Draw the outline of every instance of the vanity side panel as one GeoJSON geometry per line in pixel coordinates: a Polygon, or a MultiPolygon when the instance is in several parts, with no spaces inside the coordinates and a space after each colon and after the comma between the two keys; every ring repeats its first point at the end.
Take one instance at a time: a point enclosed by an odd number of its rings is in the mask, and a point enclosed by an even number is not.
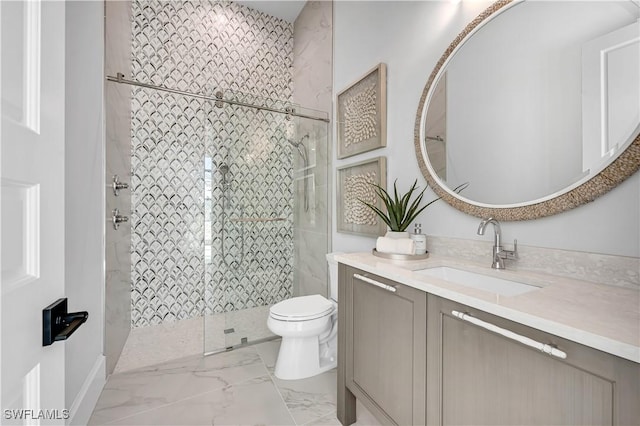
{"type": "Polygon", "coordinates": [[[584,425],[632,425],[640,422],[640,410],[637,405],[640,385],[640,365],[521,325],[429,294],[428,303],[429,316],[428,325],[428,375],[430,379],[428,390],[427,408],[429,424],[561,424],[584,425]],[[553,357],[451,315],[452,310],[467,313],[474,317],[538,341],[555,345],[568,354],[565,360],[553,357]]]}
{"type": "Polygon", "coordinates": [[[347,285],[348,267],[343,264],[338,264],[338,299],[339,303],[338,314],[338,342],[337,365],[337,418],[344,426],[356,423],[356,398],[347,387],[346,380],[346,368],[347,348],[346,341],[347,337],[346,333],[347,325],[347,311],[344,307],[349,306],[349,301],[347,291],[347,285]]]}

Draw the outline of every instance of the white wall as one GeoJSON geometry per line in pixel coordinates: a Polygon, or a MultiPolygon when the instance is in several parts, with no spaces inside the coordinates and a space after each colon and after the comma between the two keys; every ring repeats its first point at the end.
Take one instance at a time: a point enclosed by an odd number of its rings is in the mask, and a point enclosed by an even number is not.
{"type": "MultiPolygon", "coordinates": [[[[417,165],[413,144],[415,119],[418,102],[430,73],[444,51],[465,25],[492,3],[466,0],[456,4],[446,1],[397,2],[392,1],[334,2],[334,95],[344,89],[377,63],[384,62],[388,65],[387,147],[344,160],[334,160],[334,169],[347,164],[382,155],[387,156],[388,182],[390,186],[397,177],[399,188],[408,188],[416,177],[420,185],[427,184],[417,165]]],[[[516,237],[521,245],[640,257],[640,174],[636,173],[619,187],[591,203],[565,213],[533,221],[504,223],[503,228],[505,243],[516,237]]],[[[437,202],[420,215],[417,221],[422,223],[424,232],[431,235],[476,240],[490,240],[493,235],[477,236],[476,231],[480,219],[462,213],[442,202],[437,202]]],[[[338,233],[333,223],[333,251],[369,251],[375,244],[374,239],[338,233]]],[[[332,202],[335,213],[335,188],[333,188],[332,202]]]]}
{"type": "Polygon", "coordinates": [[[104,241],[104,194],[103,93],[103,3],[94,1],[81,2],[67,2],[66,7],[66,108],[65,199],[65,265],[66,293],[70,311],[89,311],[89,319],[65,344],[66,348],[65,376],[66,384],[66,406],[71,410],[72,422],[76,424],[86,424],[104,383],[103,331],[104,241]]]}

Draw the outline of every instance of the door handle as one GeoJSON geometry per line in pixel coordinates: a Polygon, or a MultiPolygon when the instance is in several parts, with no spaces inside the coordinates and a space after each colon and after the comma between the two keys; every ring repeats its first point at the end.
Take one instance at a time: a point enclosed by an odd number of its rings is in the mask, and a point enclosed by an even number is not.
{"type": "Polygon", "coordinates": [[[43,346],[47,346],[52,344],[56,341],[67,340],[88,318],[89,314],[85,311],[69,313],[67,307],[67,298],[62,298],[43,309],[43,346]]]}

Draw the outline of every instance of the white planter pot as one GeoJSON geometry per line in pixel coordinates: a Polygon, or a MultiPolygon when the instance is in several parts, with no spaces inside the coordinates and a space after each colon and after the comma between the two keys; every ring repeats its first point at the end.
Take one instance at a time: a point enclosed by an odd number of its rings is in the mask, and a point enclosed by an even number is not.
{"type": "Polygon", "coordinates": [[[409,232],[407,231],[398,232],[396,231],[388,231],[385,235],[385,237],[389,238],[398,239],[409,238],[409,232]]]}

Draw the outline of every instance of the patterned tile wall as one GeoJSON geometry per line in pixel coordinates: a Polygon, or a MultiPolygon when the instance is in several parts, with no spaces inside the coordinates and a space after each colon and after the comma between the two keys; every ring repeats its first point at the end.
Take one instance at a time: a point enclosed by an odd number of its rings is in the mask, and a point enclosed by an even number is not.
{"type": "MultiPolygon", "coordinates": [[[[146,89],[134,89],[132,98],[132,327],[138,327],[189,318],[206,313],[231,311],[274,303],[290,296],[293,277],[293,210],[292,150],[284,138],[293,130],[283,115],[237,106],[217,107],[208,101],[146,89]],[[223,192],[219,165],[228,164],[230,186],[223,215],[223,192]],[[239,222],[232,219],[279,216],[286,220],[269,222],[239,222]]],[[[292,24],[230,2],[208,0],[175,2],[139,0],[132,2],[132,78],[139,81],[200,93],[212,94],[222,89],[225,97],[269,104],[268,99],[291,100],[292,24]]]]}

